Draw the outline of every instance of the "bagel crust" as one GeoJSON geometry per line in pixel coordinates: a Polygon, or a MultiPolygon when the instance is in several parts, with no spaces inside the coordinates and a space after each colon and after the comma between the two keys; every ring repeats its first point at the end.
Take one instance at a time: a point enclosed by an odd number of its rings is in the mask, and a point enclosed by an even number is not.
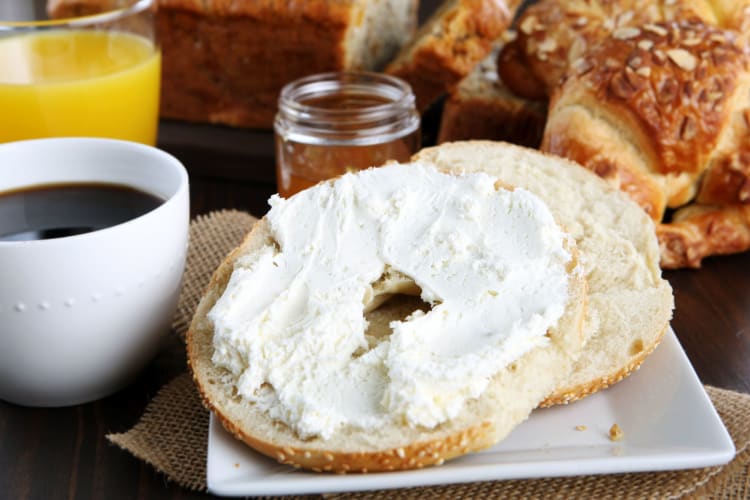
{"type": "MultiPolygon", "coordinates": [[[[446,460],[491,446],[503,438],[569,375],[583,345],[582,331],[586,300],[586,283],[579,266],[575,244],[567,237],[565,245],[570,257],[565,269],[567,277],[567,300],[561,317],[545,334],[546,341],[530,350],[494,375],[481,395],[466,401],[458,413],[432,427],[395,422],[380,428],[364,430],[355,426],[345,425],[326,438],[317,435],[301,437],[291,426],[275,418],[238,394],[236,377],[230,371],[213,363],[215,326],[208,315],[226,290],[238,260],[248,259],[274,240],[268,219],[264,217],[253,229],[239,248],[235,249],[217,269],[197,309],[188,333],[188,362],[205,405],[214,412],[227,430],[256,450],[282,463],[317,471],[346,472],[388,471],[442,464],[446,460]]],[[[410,294],[414,291],[410,283],[397,273],[386,276],[387,283],[375,288],[375,296],[400,292],[366,315],[369,336],[391,335],[389,324],[403,320],[425,304],[410,294]]]]}

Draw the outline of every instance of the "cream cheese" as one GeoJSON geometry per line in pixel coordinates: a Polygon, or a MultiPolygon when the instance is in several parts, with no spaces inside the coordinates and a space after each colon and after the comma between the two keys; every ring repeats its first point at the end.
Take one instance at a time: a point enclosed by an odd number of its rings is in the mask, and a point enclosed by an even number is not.
{"type": "Polygon", "coordinates": [[[495,189],[495,179],[485,174],[450,176],[424,164],[394,165],[351,174],[304,191],[288,199],[273,196],[267,218],[275,243],[238,259],[226,289],[209,314],[215,333],[213,362],[234,374],[239,395],[293,428],[301,438],[330,438],[342,424],[367,430],[398,421],[431,428],[457,415],[469,399],[480,396],[494,375],[528,351],[549,341],[544,333],[560,319],[569,299],[566,266],[572,258],[565,248],[566,238],[543,201],[524,189],[495,189]],[[368,351],[363,299],[370,296],[371,286],[389,267],[409,277],[421,288],[421,298],[433,307],[427,313],[417,311],[403,321],[391,322],[392,334],[368,351]]]}

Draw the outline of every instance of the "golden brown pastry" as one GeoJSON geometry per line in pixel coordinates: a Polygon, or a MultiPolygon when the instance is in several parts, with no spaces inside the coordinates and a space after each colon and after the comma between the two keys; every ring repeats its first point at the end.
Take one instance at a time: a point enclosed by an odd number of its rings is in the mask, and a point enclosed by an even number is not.
{"type": "Polygon", "coordinates": [[[670,224],[660,224],[657,228],[661,257],[661,267],[668,268],[699,267],[702,259],[707,256],[737,253],[750,249],[750,204],[712,205],[688,205],[688,206],[676,212],[670,224]]]}
{"type": "Polygon", "coordinates": [[[444,104],[438,137],[438,143],[458,141],[471,139],[475,140],[482,139],[504,141],[538,149],[541,140],[546,118],[546,106],[542,102],[520,98],[508,90],[497,74],[496,60],[502,44],[498,39],[491,54],[478,64],[470,74],[462,80],[456,88],[450,92],[444,104]]]}
{"type": "Polygon", "coordinates": [[[507,45],[501,56],[503,62],[500,66],[501,77],[516,94],[529,98],[544,99],[557,86],[571,64],[617,29],[651,23],[687,20],[701,20],[707,24],[744,33],[750,32],[750,0],[540,0],[522,13],[517,21],[518,37],[514,42],[507,45]]]}
{"type": "Polygon", "coordinates": [[[430,17],[411,40],[384,69],[386,73],[402,78],[410,84],[416,97],[417,108],[422,112],[444,94],[452,89],[483,59],[490,53],[493,41],[498,38],[509,25],[520,0],[444,0],[440,6],[430,17]]]}
{"type": "MultiPolygon", "coordinates": [[[[750,202],[750,50],[735,32],[711,27],[697,20],[619,28],[599,45],[574,62],[563,84],[552,95],[542,149],[577,161],[628,193],[656,221],[662,221],[667,208],[679,208],[693,201],[701,204],[734,205],[750,202]]],[[[698,266],[703,256],[747,249],[750,245],[741,238],[723,246],[707,223],[695,220],[693,214],[679,216],[681,230],[660,229],[663,249],[673,249],[662,257],[664,267],[698,266]]],[[[720,223],[741,231],[745,224],[735,213],[720,223]]],[[[722,212],[714,207],[711,212],[722,212]]]]}

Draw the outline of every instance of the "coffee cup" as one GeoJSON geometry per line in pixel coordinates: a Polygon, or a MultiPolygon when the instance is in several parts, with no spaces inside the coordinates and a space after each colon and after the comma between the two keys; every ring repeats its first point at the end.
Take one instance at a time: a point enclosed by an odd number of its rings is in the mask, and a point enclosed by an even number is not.
{"type": "Polygon", "coordinates": [[[153,147],[119,140],[86,138],[59,138],[32,140],[0,144],[0,194],[44,187],[80,185],[120,187],[156,197],[155,207],[142,214],[110,226],[68,236],[14,240],[0,239],[0,399],[27,406],[66,406],[99,399],[123,387],[153,358],[169,329],[178,298],[188,242],[189,202],[188,176],[180,162],[170,155],[153,147]]]}

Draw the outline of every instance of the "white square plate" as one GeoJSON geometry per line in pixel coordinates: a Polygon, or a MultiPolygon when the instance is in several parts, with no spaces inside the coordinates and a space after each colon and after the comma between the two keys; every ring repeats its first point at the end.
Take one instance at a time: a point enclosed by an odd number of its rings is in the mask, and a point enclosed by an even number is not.
{"type": "Polygon", "coordinates": [[[484,451],[450,461],[442,466],[402,472],[338,475],[306,472],[276,463],[234,439],[212,414],[209,431],[207,475],[208,490],[217,495],[236,496],[319,493],[408,487],[473,481],[663,470],[700,467],[723,464],[732,459],[735,451],[732,441],[673,332],[670,330],[661,344],[636,373],[617,385],[570,405],[537,410],[502,442],[484,451]],[[624,430],[624,438],[616,443],[609,440],[608,431],[615,422],[624,430]],[[586,426],[586,430],[576,430],[576,426],[586,426]]]}

